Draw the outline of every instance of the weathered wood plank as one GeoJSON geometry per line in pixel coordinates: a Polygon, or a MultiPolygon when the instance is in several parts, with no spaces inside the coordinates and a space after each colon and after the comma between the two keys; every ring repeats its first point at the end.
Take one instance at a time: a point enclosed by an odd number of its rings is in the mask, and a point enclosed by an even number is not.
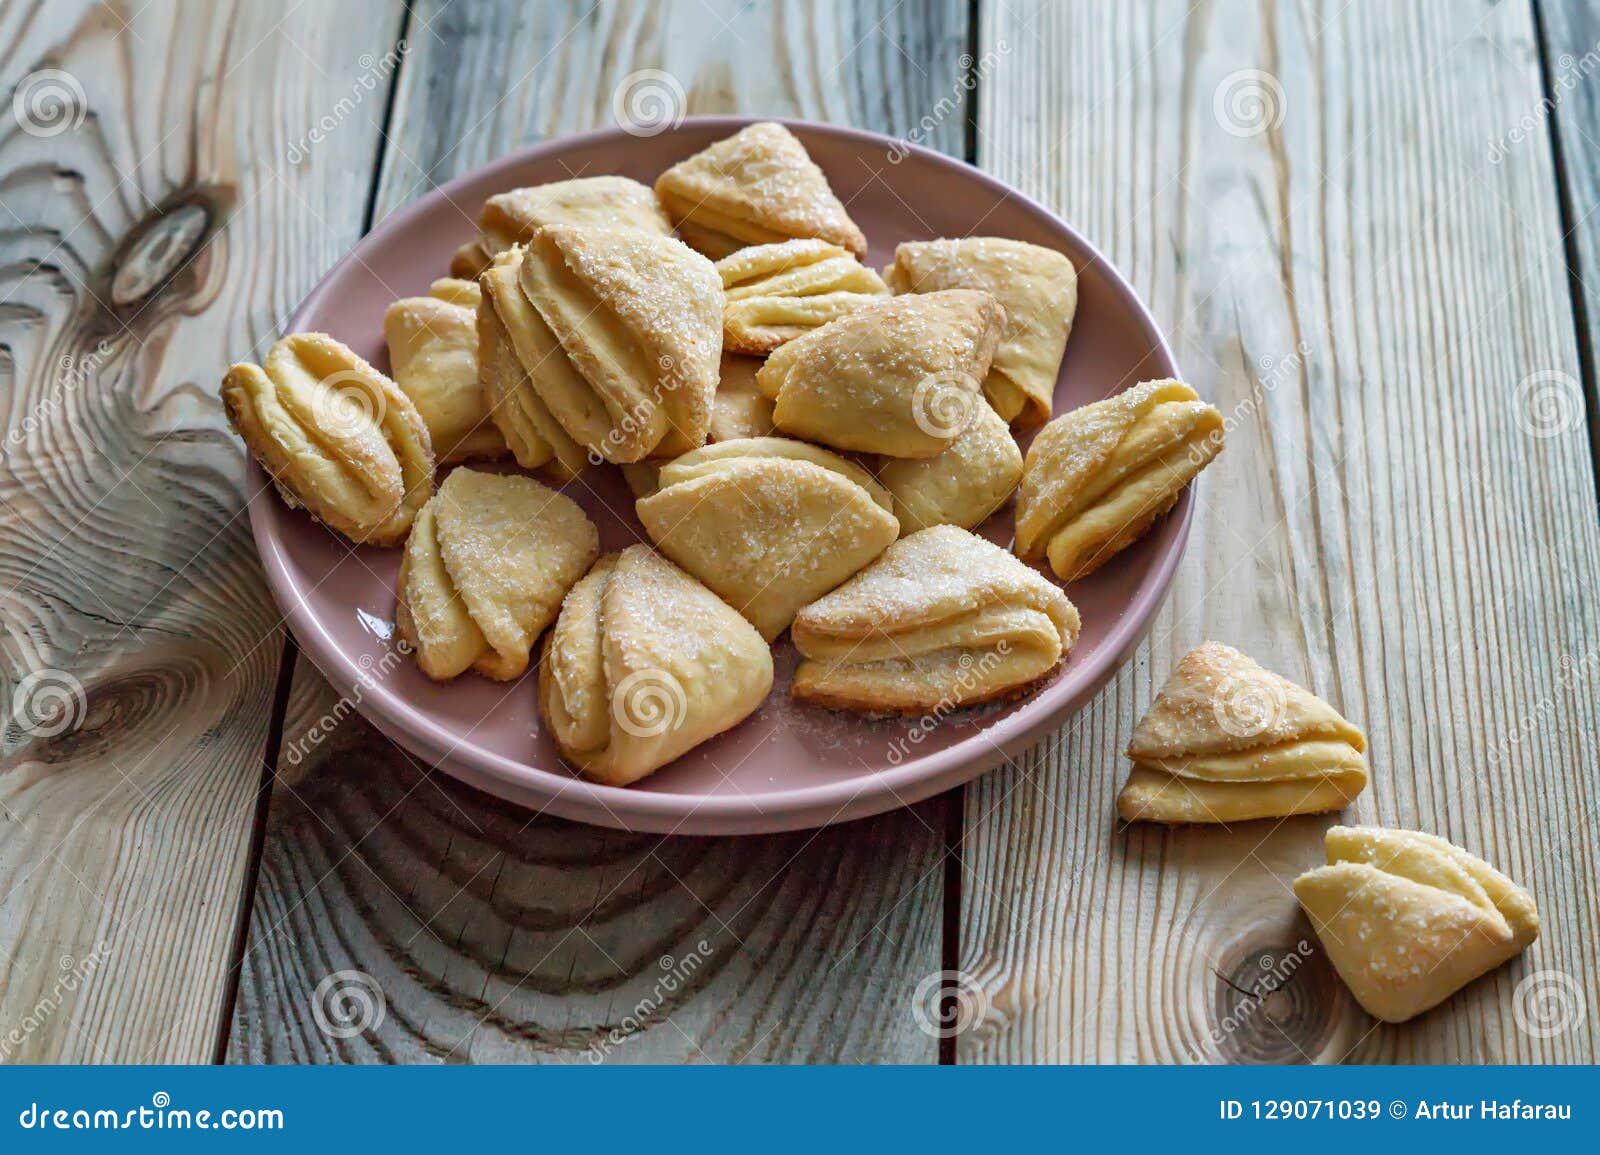
{"type": "Polygon", "coordinates": [[[397,12],[384,5],[311,5],[286,14],[262,5],[152,4],[93,6],[51,1],[0,8],[0,69],[10,120],[0,134],[0,404],[8,434],[0,453],[0,660],[6,685],[0,759],[0,1058],[16,1061],[208,1061],[215,1054],[245,877],[280,637],[242,510],[244,460],[214,394],[221,368],[271,339],[286,311],[357,234],[375,150],[377,101],[344,108],[328,142],[292,164],[285,151],[347,93],[351,62],[387,51],[398,29],[397,12]]]}
{"type": "Polygon", "coordinates": [[[1496,159],[1515,148],[1537,147],[1547,137],[1541,129],[1542,121],[1552,120],[1563,206],[1562,221],[1581,349],[1580,365],[1586,386],[1592,451],[1600,462],[1600,381],[1596,368],[1600,347],[1600,4],[1594,0],[1563,0],[1534,7],[1541,36],[1545,99],[1527,110],[1493,142],[1491,156],[1496,159]]]}
{"type": "MultiPolygon", "coordinates": [[[[334,723],[332,740],[304,747],[320,716],[340,713],[319,678],[302,661],[270,827],[229,1057],[236,1061],[739,1061],[934,1061],[937,1041],[919,1028],[912,1001],[920,978],[940,968],[944,804],[938,800],[895,815],[816,833],[734,840],[633,837],[530,816],[426,770],[353,717],[334,723]],[[311,1011],[324,981],[369,989],[382,989],[384,1021],[345,1039],[320,1030],[311,1011]]],[[[418,4],[412,17],[377,207],[380,216],[455,174],[538,139],[613,123],[613,94],[636,70],[661,69],[684,89],[689,113],[759,110],[906,132],[941,98],[954,96],[957,112],[931,130],[930,144],[959,154],[962,144],[960,55],[966,43],[966,5],[949,0],[902,3],[867,4],[418,4]]]]}
{"type": "Polygon", "coordinates": [[[958,1043],[961,1061],[1376,1060],[1450,1062],[1595,1060],[1596,825],[1600,546],[1548,141],[1541,133],[1492,163],[1487,149],[1541,100],[1533,30],[1526,6],[1162,4],[1108,8],[1009,1],[983,6],[980,47],[1000,52],[979,99],[979,162],[1079,223],[1155,306],[1192,381],[1231,418],[1229,449],[1205,476],[1194,534],[1171,599],[1136,661],[1055,742],[967,789],[961,960],[988,1012],[958,1043]],[[1205,637],[1228,641],[1319,692],[1369,728],[1374,784],[1346,818],[1436,831],[1483,853],[1537,893],[1547,929],[1530,953],[1410,1025],[1380,1028],[1356,1008],[1319,955],[1282,962],[1309,934],[1285,883],[1319,858],[1324,818],[1207,829],[1116,828],[1112,808],[1131,728],[1180,654],[1205,637]],[[1587,995],[1589,1014],[1550,1034],[1518,1027],[1538,993],[1587,995]]]}

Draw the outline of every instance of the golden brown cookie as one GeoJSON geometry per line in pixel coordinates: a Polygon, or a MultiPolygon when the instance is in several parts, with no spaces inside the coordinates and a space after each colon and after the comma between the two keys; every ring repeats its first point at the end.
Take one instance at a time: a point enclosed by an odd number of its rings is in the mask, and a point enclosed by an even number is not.
{"type": "Polygon", "coordinates": [[[392,303],[384,315],[384,330],[395,382],[412,400],[427,425],[437,461],[442,465],[470,459],[491,459],[507,454],[506,442],[490,417],[479,377],[476,316],[482,294],[476,282],[447,278],[434,281],[427,296],[406,298],[392,303]]]}
{"type": "Polygon", "coordinates": [[[762,704],[773,683],[773,663],[767,644],[750,624],[697,581],[646,546],[638,545],[602,558],[567,597],[556,625],[549,633],[540,670],[540,704],[545,723],[567,760],[588,778],[620,787],[641,779],[687,751],[744,720],[762,704]]]}
{"type": "Polygon", "coordinates": [[[614,229],[631,229],[671,237],[672,228],[652,188],[619,175],[600,175],[519,188],[488,198],[479,216],[480,238],[461,247],[451,265],[452,276],[474,279],[482,273],[500,253],[530,240],[537,229],[554,223],[614,229]]]}
{"type": "Polygon", "coordinates": [[[1233,648],[1210,641],[1189,652],[1176,667],[1134,733],[1127,752],[1134,765],[1116,804],[1123,820],[1174,823],[1221,823],[1342,809],[1367,786],[1364,733],[1311,692],[1264,668],[1233,648]]]}
{"type": "Polygon", "coordinates": [[[869,305],[781,346],[757,373],[758,386],[775,402],[774,423],[781,432],[841,449],[900,457],[931,457],[943,452],[968,425],[977,405],[985,404],[980,386],[1004,325],[1004,312],[990,294],[967,290],[894,297],[869,305]]]}
{"type": "Polygon", "coordinates": [[[799,611],[790,634],[803,659],[791,683],[793,697],[833,708],[876,714],[925,712],[940,716],[951,710],[1022,693],[1053,672],[1077,641],[1079,612],[1055,585],[992,543],[956,526],[937,526],[899,539],[862,571],[829,594],[799,611]]]}
{"type": "Polygon", "coordinates": [[[949,524],[973,530],[1010,499],[1022,476],[1023,456],[1004,421],[987,405],[975,404],[968,425],[944,452],[929,458],[884,458],[876,477],[891,494],[903,535],[936,525],[949,524]]]}
{"type": "Polygon", "coordinates": [[[782,438],[758,438],[715,443],[667,464],[660,471],[657,490],[635,503],[639,519],[659,549],[746,616],[769,642],[785,630],[799,608],[838,585],[880,554],[899,533],[888,495],[863,468],[817,446],[782,438]]]}
{"type": "Polygon", "coordinates": [[[1069,259],[1053,249],[991,236],[901,243],[897,248],[894,263],[885,270],[884,279],[895,293],[921,293],[961,288],[984,290],[994,295],[1006,312],[1007,322],[984,382],[985,395],[999,416],[1021,428],[1033,428],[1050,419],[1056,380],[1077,307],[1077,271],[1069,259]]]}
{"type": "Polygon", "coordinates": [[[1192,388],[1173,379],[1140,383],[1108,399],[1075,409],[1050,422],[1036,437],[1027,455],[1016,508],[1016,552],[1024,561],[1048,560],[1053,571],[1065,582],[1085,577],[1137,540],[1176,502],[1183,490],[1222,449],[1224,419],[1216,409],[1200,400],[1192,388]]]}
{"type": "Polygon", "coordinates": [[[815,238],[831,242],[861,257],[866,254],[866,241],[799,140],[779,123],[756,123],[671,167],[656,180],[656,192],[683,239],[710,258],[719,259],[747,245],[772,244],[798,238],[815,238]]]}
{"type": "Polygon", "coordinates": [[[1439,1004],[1467,984],[1514,957],[1536,939],[1541,928],[1533,896],[1483,860],[1437,836],[1405,830],[1335,826],[1325,835],[1328,864],[1297,877],[1293,887],[1335,969],[1362,1006],[1378,1019],[1401,1023],[1439,1004]]]}
{"type": "Polygon", "coordinates": [[[744,248],[716,262],[724,291],[724,350],[745,354],[767,354],[789,341],[890,294],[876,273],[862,265],[846,248],[818,239],[803,239],[744,248]]]}
{"type": "Polygon", "coordinates": [[[426,423],[410,399],[392,382],[342,344],[323,333],[298,333],[277,341],[261,365],[238,363],[224,377],[220,391],[228,418],[290,507],[303,507],[318,520],[358,544],[389,546],[403,541],[416,514],[432,493],[434,460],[426,423]]]}
{"type": "Polygon", "coordinates": [[[530,478],[455,469],[417,518],[405,548],[398,581],[397,631],[414,650],[419,667],[431,678],[444,681],[471,669],[496,680],[512,680],[526,671],[532,646],[557,614],[562,598],[598,556],[598,531],[574,501],[530,478]]]}

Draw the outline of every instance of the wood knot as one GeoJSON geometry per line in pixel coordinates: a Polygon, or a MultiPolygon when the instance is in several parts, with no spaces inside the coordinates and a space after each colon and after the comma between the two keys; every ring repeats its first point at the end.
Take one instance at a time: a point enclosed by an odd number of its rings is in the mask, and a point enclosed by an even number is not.
{"type": "Polygon", "coordinates": [[[62,670],[35,671],[16,685],[5,728],[6,747],[11,752],[0,765],[8,768],[23,762],[46,766],[87,765],[108,758],[134,765],[156,746],[181,746],[209,725],[231,694],[217,678],[217,665],[200,654],[170,652],[150,655],[153,660],[82,681],[62,670]]]}
{"type": "Polygon", "coordinates": [[[1215,970],[1216,982],[1211,1003],[1211,1041],[1223,1061],[1250,1063],[1298,1063],[1315,1061],[1334,1033],[1341,1004],[1338,978],[1308,926],[1300,925],[1298,937],[1287,927],[1238,944],[1215,970]]]}
{"type": "Polygon", "coordinates": [[[185,295],[194,293],[201,283],[197,257],[217,232],[233,196],[224,187],[196,187],[174,194],[133,225],[118,245],[101,276],[103,288],[97,295],[126,321],[146,314],[147,303],[160,294],[185,295]]]}

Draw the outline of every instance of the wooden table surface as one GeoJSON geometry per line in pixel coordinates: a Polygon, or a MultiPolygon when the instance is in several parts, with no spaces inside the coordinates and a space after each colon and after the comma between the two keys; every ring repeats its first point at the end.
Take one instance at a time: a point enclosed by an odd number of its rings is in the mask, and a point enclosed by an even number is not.
{"type": "Polygon", "coordinates": [[[0,758],[0,1060],[758,1062],[1595,1061],[1600,1033],[1600,719],[1595,357],[1600,315],[1600,1],[1050,2],[1031,0],[679,0],[669,3],[436,0],[255,3],[38,0],[0,4],[0,76],[13,107],[0,111],[0,564],[4,705],[0,758]],[[1148,641],[1088,709],[1019,762],[913,809],[821,831],[733,840],[630,836],[527,815],[421,766],[339,705],[281,628],[243,514],[245,462],[216,396],[223,367],[264,351],[301,297],[372,223],[448,178],[527,144],[614,122],[614,94],[647,68],[682,86],[688,113],[760,112],[860,125],[963,156],[1071,220],[1127,274],[1165,327],[1190,381],[1230,417],[1229,450],[1208,475],[1186,557],[1148,641]],[[1207,829],[1118,828],[1111,808],[1131,727],[1181,653],[1207,637],[1226,641],[1316,690],[1369,730],[1374,777],[1353,819],[1435,831],[1484,854],[1537,894],[1546,931],[1530,952],[1410,1025],[1381,1026],[1359,1011],[1309,940],[1284,879],[1318,860],[1325,817],[1207,829]],[[337,1019],[378,995],[360,1032],[337,1019]]]}

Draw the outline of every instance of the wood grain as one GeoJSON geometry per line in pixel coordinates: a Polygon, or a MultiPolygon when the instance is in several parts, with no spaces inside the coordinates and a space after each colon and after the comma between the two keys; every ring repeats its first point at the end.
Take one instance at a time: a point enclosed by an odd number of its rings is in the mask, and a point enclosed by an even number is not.
{"type": "MultiPolygon", "coordinates": [[[[1522,147],[1538,147],[1541,124],[1547,120],[1556,159],[1570,285],[1580,344],[1579,363],[1585,389],[1592,456],[1600,464],[1600,377],[1595,354],[1600,347],[1600,4],[1593,0],[1565,0],[1534,6],[1540,33],[1545,97],[1510,124],[1492,146],[1496,157],[1522,147]]],[[[1560,385],[1570,401],[1571,382],[1560,385]]]]}
{"type": "Polygon", "coordinates": [[[1495,162],[1488,147],[1541,100],[1536,42],[1526,6],[1160,4],[1108,8],[1009,1],[982,7],[980,49],[1002,52],[979,96],[978,161],[1079,224],[1153,305],[1193,383],[1231,418],[1228,449],[1202,479],[1199,514],[1175,588],[1145,647],[1091,708],[1020,764],[968,787],[963,851],[961,961],[982,1014],[959,1042],[960,1061],[1595,1061],[1597,1033],[1596,891],[1600,630],[1594,600],[1600,549],[1581,403],[1572,405],[1578,366],[1546,126],[1495,162]],[[1179,656],[1206,637],[1229,642],[1314,689],[1369,729],[1374,783],[1345,819],[1432,830],[1480,852],[1535,891],[1547,929],[1532,951],[1410,1025],[1382,1028],[1353,1005],[1319,953],[1285,884],[1319,859],[1324,818],[1213,829],[1116,828],[1112,805],[1131,728],[1179,656]],[[1549,1036],[1519,1028],[1513,1005],[1568,982],[1588,1000],[1587,1018],[1549,1036]]]}
{"type": "MultiPolygon", "coordinates": [[[[334,722],[331,739],[302,746],[339,707],[303,661],[298,671],[229,1054],[231,1061],[934,1061],[938,1042],[918,1026],[917,983],[940,968],[944,803],[938,799],[905,812],[815,833],[730,840],[628,836],[529,815],[457,785],[391,746],[353,716],[334,722]],[[319,1030],[312,1007],[370,994],[369,981],[384,993],[384,1020],[355,1035],[319,1030]]],[[[452,175],[542,138],[613,123],[613,93],[637,69],[665,70],[684,88],[688,113],[750,111],[842,121],[902,133],[941,98],[954,98],[956,112],[933,129],[931,144],[959,154],[964,136],[960,54],[967,43],[963,3],[866,4],[416,4],[376,201],[380,217],[452,175]]]]}
{"type": "Polygon", "coordinates": [[[22,109],[1,131],[0,396],[8,436],[0,453],[0,657],[6,688],[0,786],[0,1056],[13,1061],[208,1061],[215,1051],[245,878],[279,638],[246,523],[240,519],[245,473],[239,444],[227,431],[214,389],[223,367],[271,338],[286,310],[354,237],[377,132],[369,108],[353,108],[337,126],[337,139],[296,167],[279,159],[314,111],[336,102],[344,63],[388,46],[398,23],[385,8],[313,5],[286,19],[260,5],[90,5],[53,2],[0,8],[0,77],[22,109]]]}

